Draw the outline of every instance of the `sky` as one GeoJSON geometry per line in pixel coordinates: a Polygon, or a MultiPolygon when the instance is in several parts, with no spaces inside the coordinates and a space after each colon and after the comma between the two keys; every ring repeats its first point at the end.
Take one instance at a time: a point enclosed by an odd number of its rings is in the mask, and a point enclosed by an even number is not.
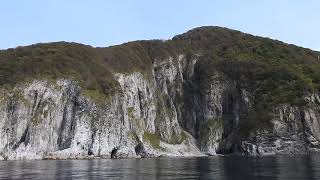
{"type": "Polygon", "coordinates": [[[239,30],[248,33],[279,40],[320,51],[320,0],[197,0],[77,0],[0,0],[0,49],[4,49],[42,42],[64,41],[75,42],[91,45],[95,47],[105,47],[135,40],[160,39],[169,39],[176,35],[199,26],[221,26],[239,30]]]}

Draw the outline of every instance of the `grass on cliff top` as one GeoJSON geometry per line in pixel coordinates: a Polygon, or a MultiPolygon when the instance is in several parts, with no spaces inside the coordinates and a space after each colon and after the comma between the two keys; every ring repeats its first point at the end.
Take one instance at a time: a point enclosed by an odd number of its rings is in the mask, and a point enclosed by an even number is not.
{"type": "Polygon", "coordinates": [[[112,74],[109,70],[106,64],[99,59],[91,47],[73,43],[69,43],[59,42],[61,43],[40,44],[24,47],[20,47],[0,52],[0,85],[8,84],[12,84],[34,78],[45,79],[55,79],[72,77],[80,81],[82,86],[90,90],[97,90],[102,93],[108,94],[113,92],[117,87],[117,85],[112,74]]]}
{"type": "Polygon", "coordinates": [[[146,77],[151,76],[152,70],[152,64],[154,59],[161,59],[175,55],[175,49],[171,43],[164,43],[161,41],[154,40],[152,41],[137,41],[128,43],[121,45],[104,48],[94,48],[90,46],[75,43],[59,42],[33,45],[0,51],[0,86],[5,85],[14,85],[19,82],[22,82],[34,79],[48,79],[53,80],[61,78],[73,78],[81,82],[81,84],[85,89],[97,91],[104,94],[110,94],[118,90],[119,86],[115,79],[112,72],[126,73],[130,73],[138,71],[145,75],[146,77]]]}

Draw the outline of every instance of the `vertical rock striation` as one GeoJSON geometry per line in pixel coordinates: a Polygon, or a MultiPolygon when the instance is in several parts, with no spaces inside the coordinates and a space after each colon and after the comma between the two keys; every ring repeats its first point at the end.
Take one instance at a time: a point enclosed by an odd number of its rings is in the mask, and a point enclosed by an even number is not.
{"type": "Polygon", "coordinates": [[[0,160],[37,159],[52,159],[108,157],[121,158],[169,156],[192,156],[224,154],[257,155],[292,154],[304,154],[320,151],[320,98],[317,90],[320,77],[316,67],[320,67],[314,52],[270,40],[252,36],[236,31],[216,27],[212,28],[204,27],[182,34],[168,41],[139,41],[106,48],[94,48],[78,44],[59,43],[43,44],[12,50],[0,51],[0,160]],[[304,67],[301,57],[306,57],[306,62],[304,67]],[[17,74],[13,74],[11,80],[8,76],[17,70],[17,74]],[[27,75],[31,77],[20,77],[27,75]]]}

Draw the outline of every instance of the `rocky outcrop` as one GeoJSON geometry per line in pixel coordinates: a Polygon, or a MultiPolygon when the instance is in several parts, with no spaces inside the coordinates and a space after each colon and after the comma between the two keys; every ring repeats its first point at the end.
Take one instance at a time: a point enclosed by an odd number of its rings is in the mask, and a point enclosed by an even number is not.
{"type": "Polygon", "coordinates": [[[307,154],[311,152],[318,152],[320,145],[318,133],[319,129],[319,118],[318,95],[313,95],[310,97],[306,97],[310,103],[309,107],[305,108],[299,108],[285,105],[275,108],[275,112],[276,116],[272,121],[272,127],[271,129],[253,133],[250,136],[247,140],[242,142],[241,146],[243,149],[243,153],[253,155],[263,155],[286,154],[307,154]]]}
{"type": "Polygon", "coordinates": [[[6,160],[27,159],[39,159],[107,157],[116,149],[115,157],[124,158],[135,157],[176,156],[195,156],[207,154],[214,155],[218,153],[224,154],[235,153],[253,155],[287,154],[306,153],[320,151],[320,97],[315,94],[306,97],[310,105],[306,108],[300,108],[287,105],[283,105],[274,108],[274,117],[271,128],[251,132],[248,137],[239,136],[239,128],[241,123],[245,123],[244,115],[252,108],[253,96],[248,91],[237,86],[237,82],[217,71],[211,74],[204,84],[195,67],[198,61],[197,56],[189,57],[182,55],[175,57],[170,57],[164,60],[155,59],[151,75],[137,72],[127,74],[121,73],[114,73],[120,89],[110,96],[103,95],[94,90],[83,89],[77,80],[69,79],[60,79],[56,81],[35,79],[29,82],[22,82],[12,87],[3,86],[0,90],[0,159],[6,160]]]}
{"type": "MultiPolygon", "coordinates": [[[[170,64],[170,58],[168,62],[172,72],[168,75],[165,68],[154,73],[151,79],[138,72],[130,74],[115,74],[120,87],[118,92],[109,97],[100,94],[93,90],[83,90],[76,80],[66,79],[61,79],[57,81],[38,80],[22,83],[12,88],[2,88],[0,92],[1,101],[0,110],[1,117],[0,122],[0,150],[1,158],[11,160],[17,159],[70,158],[84,158],[90,156],[109,157],[114,148],[118,148],[117,157],[136,157],[135,147],[139,144],[143,144],[145,156],[168,156],[201,155],[194,139],[179,127],[177,111],[172,98],[169,94],[169,86],[179,74],[175,66],[170,64]]],[[[166,63],[154,67],[166,67],[166,63]]]]}

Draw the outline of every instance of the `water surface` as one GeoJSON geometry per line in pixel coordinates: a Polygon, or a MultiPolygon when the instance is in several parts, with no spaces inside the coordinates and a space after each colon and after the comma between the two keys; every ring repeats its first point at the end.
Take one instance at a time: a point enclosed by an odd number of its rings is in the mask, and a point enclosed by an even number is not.
{"type": "Polygon", "coordinates": [[[188,158],[167,158],[145,159],[124,159],[110,160],[106,159],[92,160],[76,160],[38,161],[0,161],[0,179],[39,179],[43,180],[56,179],[146,179],[150,180],[155,179],[220,179],[227,180],[242,179],[244,180],[257,179],[261,180],[266,179],[320,179],[320,155],[311,155],[309,156],[283,156],[261,157],[256,158],[252,157],[237,157],[233,156],[225,157],[210,157],[188,158]]]}

